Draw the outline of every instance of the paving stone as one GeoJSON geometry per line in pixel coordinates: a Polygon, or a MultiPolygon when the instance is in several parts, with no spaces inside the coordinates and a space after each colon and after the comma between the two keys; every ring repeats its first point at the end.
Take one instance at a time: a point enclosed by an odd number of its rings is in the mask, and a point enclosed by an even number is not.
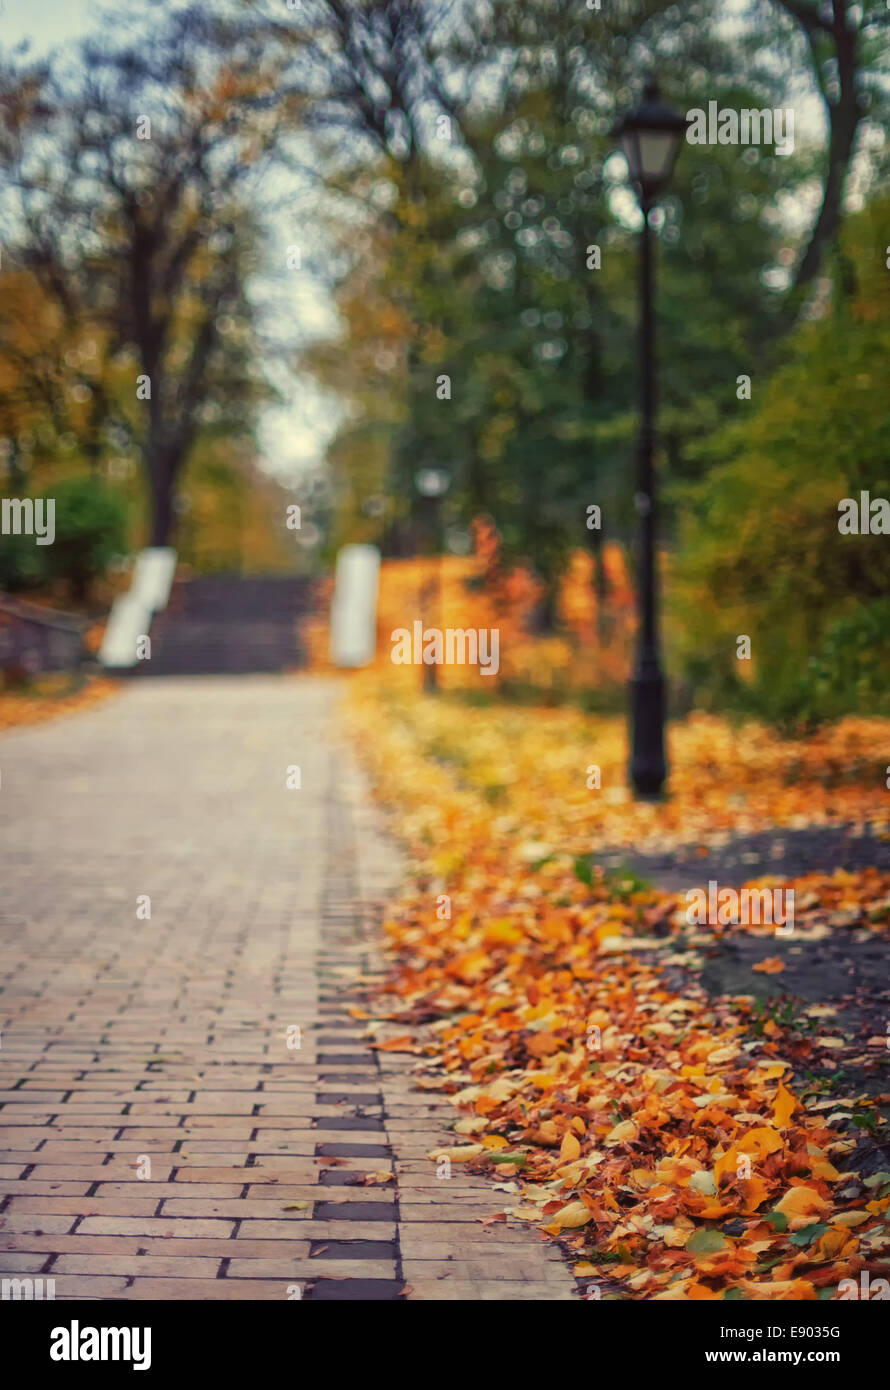
{"type": "Polygon", "coordinates": [[[74,1182],[56,1180],[49,1182],[29,1178],[17,1180],[0,1180],[3,1195],[10,1196],[19,1195],[72,1196],[85,1195],[93,1184],[87,1181],[74,1182]]]}
{"type": "Polygon", "coordinates": [[[0,1217],[2,1224],[0,1235],[11,1233],[53,1234],[60,1235],[70,1231],[78,1219],[72,1215],[61,1215],[51,1216],[45,1215],[15,1214],[7,1212],[0,1217]]]}
{"type": "Polygon", "coordinates": [[[369,1144],[328,1142],[317,1145],[317,1153],[319,1157],[334,1157],[355,1158],[371,1160],[389,1158],[391,1154],[390,1146],[386,1144],[369,1144]]]}
{"type": "MultiPolygon", "coordinates": [[[[248,1240],[272,1240],[279,1241],[314,1238],[322,1243],[339,1239],[341,1231],[332,1232],[329,1224],[311,1220],[301,1221],[297,1230],[289,1230],[287,1222],[260,1218],[243,1220],[238,1230],[236,1244],[248,1240]]],[[[366,1237],[373,1240],[381,1236],[395,1235],[395,1225],[381,1227],[369,1224],[365,1226],[350,1226],[349,1235],[355,1239],[366,1237]]]]}
{"type": "MultiPolygon", "coordinates": [[[[259,1185],[248,1189],[247,1196],[261,1200],[279,1197],[286,1201],[306,1201],[317,1206],[322,1200],[330,1207],[341,1211],[354,1206],[367,1205],[366,1199],[369,1189],[363,1185],[355,1185],[332,1189],[327,1187],[303,1185],[283,1186],[259,1185]]],[[[392,1215],[393,1207],[398,1197],[393,1186],[371,1188],[378,1200],[373,1205],[382,1207],[392,1215]]]]}
{"type": "Polygon", "coordinates": [[[394,1278],[396,1271],[395,1261],[386,1259],[351,1260],[328,1260],[323,1254],[311,1260],[306,1250],[277,1259],[232,1259],[229,1264],[226,1279],[282,1278],[315,1279],[326,1277],[348,1280],[383,1279],[394,1278]]]}
{"type": "MultiPolygon", "coordinates": [[[[182,1197],[184,1193],[202,1199],[211,1199],[217,1201],[224,1199],[236,1199],[242,1195],[243,1183],[235,1181],[228,1183],[193,1183],[183,1186],[171,1180],[166,1182],[98,1182],[94,1195],[101,1198],[134,1197],[141,1193],[156,1203],[162,1200],[182,1197]]],[[[237,1170],[232,1169],[226,1174],[230,1178],[236,1178],[237,1170]]],[[[252,1170],[244,1169],[245,1175],[252,1170]]]]}
{"type": "Polygon", "coordinates": [[[325,1238],[311,1243],[310,1256],[324,1255],[326,1260],[340,1259],[344,1260],[389,1259],[395,1260],[397,1253],[394,1241],[388,1241],[358,1238],[362,1233],[357,1227],[354,1231],[354,1239],[325,1238]]]}
{"type": "Polygon", "coordinates": [[[341,1102],[354,1105],[379,1105],[382,1099],[380,1094],[372,1091],[360,1092],[352,1092],[344,1090],[320,1091],[315,1098],[319,1105],[334,1104],[341,1102]]]}
{"type": "Polygon", "coordinates": [[[261,1300],[265,1301],[286,1300],[290,1297],[289,1285],[299,1284],[299,1280],[292,1276],[289,1280],[283,1277],[277,1280],[259,1279],[220,1279],[138,1278],[122,1292],[115,1293],[115,1297],[133,1301],[228,1301],[261,1300]]]}
{"type": "Polygon", "coordinates": [[[0,1271],[4,1274],[23,1274],[38,1273],[42,1271],[49,1258],[46,1253],[27,1253],[15,1251],[1,1251],[0,1256],[0,1271]]]}
{"type": "Polygon", "coordinates": [[[102,1299],[114,1299],[124,1296],[127,1288],[127,1281],[125,1277],[62,1275],[55,1277],[55,1300],[102,1299]]]}
{"type": "Polygon", "coordinates": [[[219,1220],[184,1219],[143,1217],[109,1217],[86,1217],[79,1223],[78,1232],[85,1234],[102,1234],[177,1236],[191,1239],[214,1236],[224,1237],[232,1235],[235,1222],[219,1220]]]}
{"type": "Polygon", "coordinates": [[[339,1202],[326,1201],[315,1204],[314,1216],[317,1221],[372,1222],[392,1221],[392,1203],[353,1201],[339,1202]]]}
{"type": "Polygon", "coordinates": [[[50,1271],[54,1276],[60,1273],[71,1274],[97,1274],[135,1276],[162,1276],[216,1278],[222,1263],[221,1259],[194,1257],[190,1258],[164,1258],[147,1255],[111,1255],[98,1253],[94,1254],[69,1254],[59,1256],[54,1262],[50,1271]]]}
{"type": "Polygon", "coordinates": [[[324,1122],[326,1130],[337,1131],[384,1132],[387,1127],[382,1118],[377,1118],[366,1116],[352,1117],[345,1116],[341,1117],[329,1117],[324,1122]]]}
{"type": "Polygon", "coordinates": [[[33,1215],[37,1214],[50,1216],[64,1214],[74,1216],[83,1215],[98,1216],[105,1215],[122,1216],[151,1216],[157,1208],[157,1200],[148,1195],[140,1198],[101,1198],[94,1195],[74,1197],[40,1196],[16,1196],[11,1199],[5,1211],[13,1215],[28,1214],[33,1215]]]}
{"type": "Polygon", "coordinates": [[[371,1279],[359,1277],[351,1280],[343,1280],[319,1279],[304,1295],[304,1301],[392,1301],[399,1298],[403,1295],[405,1287],[404,1282],[393,1279],[371,1279]]]}

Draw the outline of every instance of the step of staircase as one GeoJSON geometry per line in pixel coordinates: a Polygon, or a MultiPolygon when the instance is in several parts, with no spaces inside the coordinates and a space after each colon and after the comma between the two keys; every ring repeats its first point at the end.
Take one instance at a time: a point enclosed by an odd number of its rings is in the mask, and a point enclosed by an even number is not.
{"type": "Polygon", "coordinates": [[[281,672],[305,666],[305,650],[299,632],[301,621],[316,610],[316,585],[310,578],[299,577],[219,575],[176,581],[166,610],[155,618],[151,632],[151,660],[137,662],[134,674],[152,676],[281,672]]]}

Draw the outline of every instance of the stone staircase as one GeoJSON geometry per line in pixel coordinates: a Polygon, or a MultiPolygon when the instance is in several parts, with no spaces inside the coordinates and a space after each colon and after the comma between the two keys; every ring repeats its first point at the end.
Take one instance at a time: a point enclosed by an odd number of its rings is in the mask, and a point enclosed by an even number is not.
{"type": "Polygon", "coordinates": [[[260,673],[281,672],[302,666],[306,660],[299,633],[301,621],[316,609],[316,582],[306,577],[215,575],[175,581],[166,609],[156,617],[151,629],[151,660],[138,660],[132,674],[147,676],[260,673]]]}

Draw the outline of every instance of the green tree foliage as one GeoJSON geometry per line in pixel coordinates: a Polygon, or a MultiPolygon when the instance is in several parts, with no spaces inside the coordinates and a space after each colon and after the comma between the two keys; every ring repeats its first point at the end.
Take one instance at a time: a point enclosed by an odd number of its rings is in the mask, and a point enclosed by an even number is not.
{"type": "Polygon", "coordinates": [[[73,602],[81,602],[88,597],[93,583],[105,574],[112,560],[125,554],[127,549],[127,509],[120,492],[99,479],[83,476],[64,478],[54,486],[55,508],[55,540],[43,550],[49,579],[66,581],[73,602]]]}
{"type": "MultiPolygon", "coordinates": [[[[447,467],[453,476],[445,513],[457,523],[484,512],[496,519],[508,557],[531,561],[552,596],[569,550],[594,538],[585,526],[588,504],[600,505],[606,534],[629,535],[633,519],[633,453],[636,430],[636,210],[610,130],[619,114],[640,95],[636,78],[655,63],[681,110],[719,95],[730,105],[777,105],[782,80],[759,64],[743,42],[720,37],[709,5],[698,5],[681,21],[682,63],[674,10],[651,2],[624,6],[610,14],[496,3],[473,36],[461,35],[448,56],[454,72],[476,74],[410,161],[389,160],[374,171],[391,193],[384,212],[363,221],[365,249],[356,249],[339,293],[344,333],[334,352],[313,353],[309,364],[329,387],[344,385],[344,363],[360,363],[349,419],[331,454],[356,536],[369,528],[352,503],[380,487],[382,449],[391,523],[419,522],[413,475],[422,462],[447,467]],[[452,398],[441,400],[436,382],[448,375],[452,398]]],[[[767,364],[780,321],[784,237],[776,214],[777,199],[812,173],[811,161],[777,158],[772,151],[686,146],[658,226],[665,464],[674,477],[694,476],[699,457],[691,447],[734,408],[736,375],[767,364]]],[[[354,186],[366,204],[374,183],[367,173],[354,186]]]]}
{"type": "Polygon", "coordinates": [[[714,435],[700,451],[712,468],[704,480],[679,492],[683,520],[669,580],[673,615],[671,645],[703,700],[727,700],[784,721],[821,718],[852,710],[889,709],[890,655],[887,595],[890,590],[890,538],[881,534],[851,535],[839,532],[839,503],[867,491],[872,498],[890,499],[890,464],[886,444],[890,427],[890,282],[886,267],[886,228],[890,205],[885,199],[848,221],[841,254],[853,267],[860,288],[855,300],[847,301],[837,288],[818,319],[802,324],[794,338],[787,364],[774,376],[758,402],[737,402],[737,421],[714,435]],[[743,634],[751,637],[752,662],[736,659],[736,638],[743,634]]]}
{"type": "Polygon", "coordinates": [[[122,492],[100,478],[81,474],[59,478],[41,492],[41,496],[54,502],[55,532],[52,544],[38,546],[30,535],[12,534],[0,537],[0,586],[13,592],[58,584],[67,591],[67,597],[77,605],[89,600],[94,582],[105,575],[111,562],[127,552],[127,506],[122,492]]]}

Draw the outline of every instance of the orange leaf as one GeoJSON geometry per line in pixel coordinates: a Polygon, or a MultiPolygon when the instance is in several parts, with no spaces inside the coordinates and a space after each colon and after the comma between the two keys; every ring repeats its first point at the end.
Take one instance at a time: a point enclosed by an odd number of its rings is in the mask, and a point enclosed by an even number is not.
{"type": "Polygon", "coordinates": [[[371,1049],[393,1052],[415,1052],[420,1051],[415,1044],[415,1040],[409,1035],[403,1035],[381,1043],[370,1043],[371,1049]]]}
{"type": "Polygon", "coordinates": [[[741,1180],[739,1184],[744,1200],[744,1204],[742,1210],[744,1214],[752,1214],[770,1194],[766,1183],[759,1176],[753,1176],[749,1179],[741,1180]]]}
{"type": "Polygon", "coordinates": [[[773,1113],[774,1123],[778,1129],[783,1129],[787,1126],[792,1115],[798,1107],[796,1099],[780,1081],[773,1107],[773,1113]]]}
{"type": "Polygon", "coordinates": [[[783,972],[786,968],[786,963],[779,957],[768,957],[753,966],[752,968],[754,972],[768,974],[777,974],[783,972]]]}

